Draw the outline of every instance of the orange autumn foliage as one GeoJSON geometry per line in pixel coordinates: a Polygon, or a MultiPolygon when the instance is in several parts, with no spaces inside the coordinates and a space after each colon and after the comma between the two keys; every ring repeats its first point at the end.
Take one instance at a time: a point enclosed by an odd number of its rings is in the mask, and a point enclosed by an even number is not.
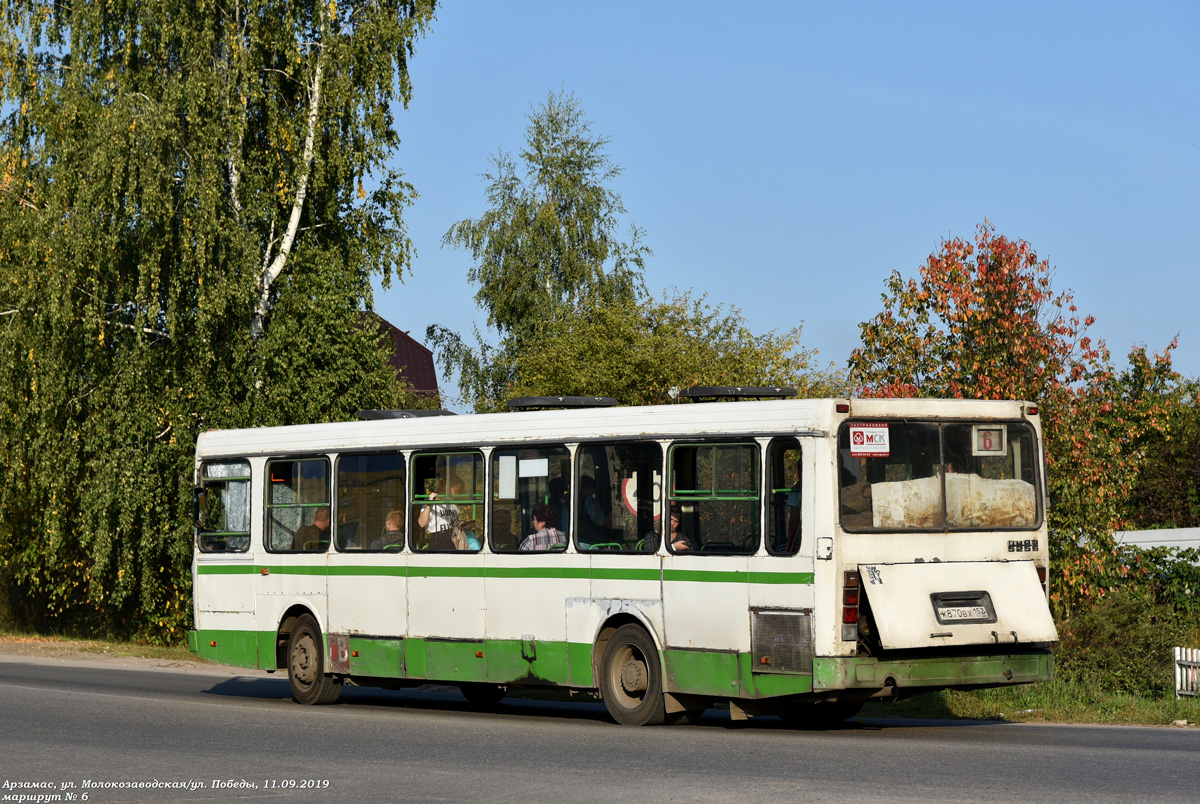
{"type": "Polygon", "coordinates": [[[1103,595],[1118,568],[1110,534],[1125,523],[1125,512],[1147,444],[1163,435],[1179,378],[1170,365],[1173,341],[1161,355],[1148,356],[1144,346],[1132,350],[1129,368],[1117,373],[1105,344],[1085,334],[1095,319],[1079,315],[1070,291],[1054,293],[1049,261],[1039,259],[1031,244],[999,235],[986,220],[970,243],[958,238],[944,241],[920,268],[918,278],[905,279],[896,271],[887,279],[883,311],[860,326],[862,343],[849,360],[851,381],[861,396],[1023,399],[1037,403],[1041,410],[1050,492],[1049,528],[1053,562],[1051,594],[1056,611],[1062,616],[1103,595]]]}

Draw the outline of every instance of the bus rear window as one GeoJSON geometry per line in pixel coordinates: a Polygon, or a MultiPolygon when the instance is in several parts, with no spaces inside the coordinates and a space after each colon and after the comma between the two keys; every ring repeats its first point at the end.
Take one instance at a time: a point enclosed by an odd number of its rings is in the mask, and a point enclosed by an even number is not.
{"type": "Polygon", "coordinates": [[[1036,450],[1032,428],[1020,422],[947,422],[847,422],[839,433],[839,508],[842,527],[851,531],[1029,529],[1039,523],[1034,465],[1036,450]]]}

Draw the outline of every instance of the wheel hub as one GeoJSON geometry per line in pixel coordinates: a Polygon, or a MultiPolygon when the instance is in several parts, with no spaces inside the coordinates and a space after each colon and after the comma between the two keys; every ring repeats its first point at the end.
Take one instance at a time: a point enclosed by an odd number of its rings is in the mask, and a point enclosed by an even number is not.
{"type": "Polygon", "coordinates": [[[621,674],[621,684],[624,691],[628,693],[645,692],[647,685],[647,674],[644,665],[634,659],[630,659],[624,664],[621,674]]]}

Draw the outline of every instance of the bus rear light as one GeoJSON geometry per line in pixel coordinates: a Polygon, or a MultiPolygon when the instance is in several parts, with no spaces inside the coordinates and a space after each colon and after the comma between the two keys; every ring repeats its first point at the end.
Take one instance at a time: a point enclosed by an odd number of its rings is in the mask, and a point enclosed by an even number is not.
{"type": "Polygon", "coordinates": [[[845,403],[838,403],[834,406],[837,413],[850,413],[850,408],[849,404],[845,403]]]}
{"type": "Polygon", "coordinates": [[[1037,566],[1036,569],[1037,575],[1044,592],[1047,592],[1047,568],[1044,566],[1037,566]]]}
{"type": "Polygon", "coordinates": [[[1038,407],[1030,405],[1026,409],[1027,415],[1032,416],[1036,416],[1038,413],[1038,407]]]}
{"type": "Polygon", "coordinates": [[[857,625],[859,618],[859,574],[855,571],[844,571],[842,626],[842,640],[857,640],[857,625]]]}

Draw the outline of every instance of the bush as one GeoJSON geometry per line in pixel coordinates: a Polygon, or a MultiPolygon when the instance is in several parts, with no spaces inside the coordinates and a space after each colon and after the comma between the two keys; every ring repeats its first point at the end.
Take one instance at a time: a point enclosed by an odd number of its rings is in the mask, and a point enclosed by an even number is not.
{"type": "Polygon", "coordinates": [[[1156,601],[1152,590],[1141,585],[1116,588],[1095,605],[1062,623],[1059,630],[1061,640],[1056,659],[1057,675],[1064,681],[1096,686],[1105,690],[1146,695],[1172,694],[1174,688],[1172,647],[1186,645],[1196,632],[1198,617],[1194,611],[1180,613],[1174,606],[1156,601]]]}

